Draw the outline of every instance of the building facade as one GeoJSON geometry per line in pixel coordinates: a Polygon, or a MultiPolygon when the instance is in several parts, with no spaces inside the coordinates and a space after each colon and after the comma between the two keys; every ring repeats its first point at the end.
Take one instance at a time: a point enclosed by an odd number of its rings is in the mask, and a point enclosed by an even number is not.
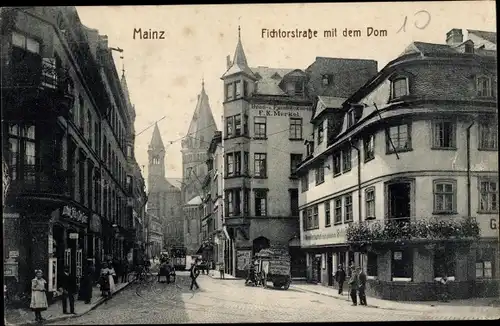
{"type": "Polygon", "coordinates": [[[160,132],[157,123],[155,125],[148,151],[148,198],[147,211],[161,219],[162,223],[163,240],[162,249],[168,249],[174,246],[183,246],[184,241],[183,230],[184,225],[182,214],[181,190],[176,186],[169,182],[165,175],[165,147],[161,138],[160,132]]]}
{"type": "Polygon", "coordinates": [[[146,225],[145,229],[146,249],[147,257],[151,258],[155,257],[159,258],[162,250],[164,241],[163,236],[163,227],[161,218],[153,214],[148,211],[146,214],[146,225]]]}
{"type": "Polygon", "coordinates": [[[196,196],[183,206],[184,224],[184,245],[186,249],[186,255],[197,255],[202,244],[201,223],[202,218],[204,211],[203,201],[201,196],[196,196]]]}
{"type": "Polygon", "coordinates": [[[376,70],[376,62],[363,60],[354,60],[318,57],[315,62],[306,69],[285,69],[262,67],[250,68],[239,37],[233,60],[228,60],[228,69],[222,77],[224,84],[224,115],[225,121],[223,141],[225,167],[224,188],[225,216],[224,221],[230,237],[234,243],[233,254],[235,258],[235,273],[240,275],[245,273],[247,263],[258,251],[273,244],[288,247],[292,260],[292,277],[305,277],[305,256],[300,248],[299,235],[298,180],[295,174],[295,168],[304,158],[303,152],[304,142],[309,139],[312,132],[311,118],[314,94],[335,94],[342,90],[340,86],[332,87],[334,79],[340,81],[350,79],[331,74],[332,67],[342,66],[344,70],[357,68],[363,77],[365,71],[376,70]]]}
{"type": "Polygon", "coordinates": [[[327,285],[332,285],[331,276],[340,264],[362,266],[368,276],[367,293],[372,296],[396,300],[436,300],[439,293],[438,280],[445,276],[449,281],[448,290],[454,299],[482,296],[495,296],[498,292],[498,130],[496,56],[496,33],[469,30],[467,41],[459,28],[447,33],[447,44],[413,43],[398,57],[385,66],[379,73],[340,104],[324,105],[324,115],[318,115],[314,130],[316,139],[323,128],[327,129],[326,147],[312,151],[297,169],[301,179],[300,207],[301,215],[301,246],[308,251],[308,278],[327,285]],[[329,128],[329,115],[333,121],[329,128]]]}
{"type": "Polygon", "coordinates": [[[23,9],[13,8],[2,10],[2,108],[3,114],[2,139],[11,181],[4,208],[4,256],[6,274],[10,274],[10,292],[29,292],[34,269],[42,269],[49,283],[49,298],[57,285],[57,277],[67,265],[76,276],[81,276],[85,260],[92,259],[99,265],[106,254],[123,259],[134,245],[132,215],[126,214],[128,193],[126,187],[128,164],[126,151],[132,123],[128,97],[124,92],[105,36],[99,35],[98,31],[83,26],[74,7],[32,7],[23,9]]]}

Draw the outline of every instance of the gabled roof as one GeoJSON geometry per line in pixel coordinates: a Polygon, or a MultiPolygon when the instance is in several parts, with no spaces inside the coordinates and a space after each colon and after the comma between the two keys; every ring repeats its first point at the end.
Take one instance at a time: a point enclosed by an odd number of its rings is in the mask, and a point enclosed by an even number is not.
{"type": "Polygon", "coordinates": [[[496,33],[494,32],[483,31],[477,30],[467,29],[467,32],[470,33],[474,34],[479,37],[492,43],[497,44],[496,39],[496,33]]]}
{"type": "Polygon", "coordinates": [[[419,53],[425,55],[432,53],[437,54],[444,54],[457,53],[458,51],[446,44],[440,44],[421,42],[414,42],[407,46],[401,55],[411,54],[415,53],[419,53]]]}
{"type": "Polygon", "coordinates": [[[259,75],[261,78],[256,82],[257,86],[255,93],[263,95],[286,95],[286,92],[281,89],[279,85],[283,77],[296,69],[273,68],[263,67],[258,67],[256,68],[250,68],[254,73],[259,75]],[[276,78],[276,74],[282,77],[280,78],[276,78]]]}
{"type": "Polygon", "coordinates": [[[201,92],[198,96],[198,99],[186,137],[182,143],[182,148],[208,148],[211,140],[217,128],[209,102],[209,98],[204,89],[204,82],[202,82],[202,88],[201,92]]]}
{"type": "Polygon", "coordinates": [[[316,106],[314,109],[315,111],[311,120],[312,121],[319,117],[323,112],[329,109],[342,109],[343,103],[348,99],[346,98],[337,97],[325,96],[318,96],[318,101],[316,106]]]}
{"type": "Polygon", "coordinates": [[[157,123],[155,123],[155,125],[151,141],[149,145],[149,148],[152,149],[165,149],[157,123]]]}

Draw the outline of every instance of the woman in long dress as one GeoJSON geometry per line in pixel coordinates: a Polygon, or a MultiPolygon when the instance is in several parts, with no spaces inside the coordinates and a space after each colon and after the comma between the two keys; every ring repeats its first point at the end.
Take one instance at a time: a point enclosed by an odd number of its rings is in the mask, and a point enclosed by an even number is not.
{"type": "Polygon", "coordinates": [[[35,270],[35,277],[32,281],[32,285],[31,300],[30,308],[34,311],[35,315],[35,321],[39,322],[44,320],[41,315],[41,311],[45,311],[48,307],[48,304],[46,294],[46,286],[47,282],[43,278],[43,272],[40,270],[35,270]]]}
{"type": "Polygon", "coordinates": [[[101,277],[104,278],[103,282],[104,287],[100,289],[104,292],[108,292],[107,295],[110,295],[115,292],[116,289],[113,276],[117,276],[113,268],[111,267],[106,263],[104,263],[101,272],[101,277]]]}

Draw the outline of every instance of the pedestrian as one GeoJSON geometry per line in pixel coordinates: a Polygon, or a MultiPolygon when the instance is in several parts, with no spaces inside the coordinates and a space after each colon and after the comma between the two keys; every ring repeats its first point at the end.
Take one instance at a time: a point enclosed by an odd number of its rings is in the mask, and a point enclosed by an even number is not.
{"type": "Polygon", "coordinates": [[[103,292],[103,296],[109,296],[113,293],[115,292],[115,285],[113,276],[117,275],[116,274],[113,268],[107,265],[109,264],[105,263],[103,265],[103,269],[101,270],[102,284],[103,287],[101,288],[103,292]]]}
{"type": "Polygon", "coordinates": [[[41,311],[44,311],[48,308],[48,304],[46,294],[46,286],[47,282],[42,278],[43,274],[42,270],[38,269],[39,270],[35,270],[35,277],[32,281],[31,291],[31,299],[30,308],[34,311],[35,315],[35,321],[40,322],[45,320],[41,315],[41,311]]]}
{"type": "Polygon", "coordinates": [[[361,305],[367,306],[366,295],[366,283],[367,277],[363,270],[359,268],[358,269],[359,287],[358,292],[359,296],[360,304],[361,305]]]}
{"type": "Polygon", "coordinates": [[[220,262],[219,267],[220,279],[225,279],[224,270],[224,263],[222,262],[220,262]]]}
{"type": "Polygon", "coordinates": [[[120,259],[114,258],[113,261],[112,266],[115,271],[115,275],[113,276],[115,284],[118,284],[122,278],[122,263],[120,259]]]}
{"type": "Polygon", "coordinates": [[[343,287],[346,277],[346,272],[345,272],[342,264],[340,264],[336,273],[335,274],[335,279],[339,285],[338,294],[342,295],[343,293],[343,287]]]}
{"type": "Polygon", "coordinates": [[[198,289],[199,289],[199,285],[197,283],[196,279],[199,275],[200,271],[198,269],[197,265],[197,261],[195,260],[190,269],[190,273],[191,283],[190,290],[193,290],[193,286],[197,287],[195,288],[198,289]]]}
{"type": "Polygon", "coordinates": [[[63,314],[68,314],[67,309],[67,304],[69,300],[70,314],[75,314],[75,299],[74,297],[77,292],[77,284],[75,275],[69,273],[69,268],[66,266],[63,273],[60,277],[60,290],[63,294],[62,299],[62,306],[63,314]]]}
{"type": "Polygon", "coordinates": [[[351,266],[351,272],[349,282],[348,282],[350,290],[350,294],[353,304],[351,305],[356,306],[357,304],[357,293],[359,286],[359,279],[354,266],[351,266]]]}
{"type": "Polygon", "coordinates": [[[87,265],[85,269],[81,284],[83,297],[85,304],[89,304],[91,303],[93,288],[93,284],[94,270],[95,268],[91,259],[87,260],[87,265]]]}
{"type": "Polygon", "coordinates": [[[122,269],[121,282],[124,283],[128,280],[128,276],[129,266],[128,260],[125,258],[123,258],[122,261],[122,269]]]}

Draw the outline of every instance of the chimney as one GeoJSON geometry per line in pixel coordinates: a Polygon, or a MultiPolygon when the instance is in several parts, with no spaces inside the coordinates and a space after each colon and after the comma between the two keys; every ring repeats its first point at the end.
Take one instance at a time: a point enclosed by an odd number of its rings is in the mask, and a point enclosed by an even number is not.
{"type": "Polygon", "coordinates": [[[446,43],[451,46],[457,45],[462,43],[463,41],[463,37],[462,30],[460,29],[451,29],[446,35],[446,43]]]}
{"type": "Polygon", "coordinates": [[[230,57],[230,55],[227,55],[226,60],[227,69],[229,69],[232,65],[230,57]]]}

